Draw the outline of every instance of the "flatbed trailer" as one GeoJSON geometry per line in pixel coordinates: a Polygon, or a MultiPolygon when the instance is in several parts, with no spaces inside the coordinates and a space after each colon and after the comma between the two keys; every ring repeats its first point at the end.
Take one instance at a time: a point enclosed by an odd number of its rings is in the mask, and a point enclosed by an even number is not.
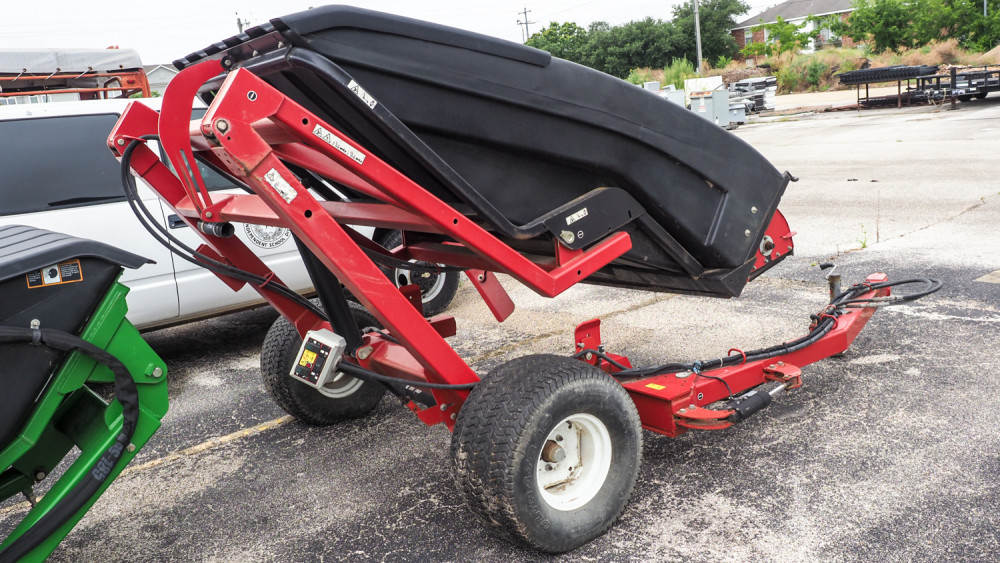
{"type": "Polygon", "coordinates": [[[856,86],[858,107],[873,107],[894,104],[900,108],[905,102],[907,105],[955,100],[966,102],[975,99],[983,99],[991,92],[1000,91],[1000,66],[992,65],[980,67],[951,67],[947,73],[938,73],[938,67],[922,66],[900,66],[852,71],[839,75],[842,84],[856,86]],[[871,97],[869,88],[871,84],[893,83],[897,84],[897,93],[895,97],[891,96],[871,97]],[[864,85],[865,97],[860,95],[864,85]]]}
{"type": "Polygon", "coordinates": [[[991,92],[1000,91],[1000,67],[994,66],[955,68],[951,69],[952,72],[917,78],[914,90],[922,93],[928,100],[946,100],[954,97],[961,101],[969,101],[973,99],[983,99],[991,92]]]}

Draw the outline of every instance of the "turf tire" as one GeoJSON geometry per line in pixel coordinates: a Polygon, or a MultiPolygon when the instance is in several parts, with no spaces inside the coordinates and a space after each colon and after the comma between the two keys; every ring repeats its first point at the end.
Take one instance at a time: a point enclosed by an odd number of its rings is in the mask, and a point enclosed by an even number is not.
{"type": "Polygon", "coordinates": [[[606,532],[618,518],[632,493],[641,463],[642,441],[641,426],[635,406],[621,385],[605,373],[582,361],[551,355],[536,355],[518,358],[491,372],[473,390],[458,415],[451,443],[451,455],[456,484],[471,510],[488,526],[505,538],[532,549],[554,553],[569,551],[584,544],[606,532]],[[558,508],[548,500],[540,485],[547,469],[541,456],[543,447],[568,417],[587,417],[601,422],[610,441],[610,448],[605,449],[610,462],[605,476],[580,497],[587,499],[582,506],[558,508]]]}
{"type": "MultiPolygon", "coordinates": [[[[295,327],[285,317],[279,317],[270,328],[265,338],[261,354],[261,373],[264,386],[272,398],[283,410],[297,419],[308,424],[320,426],[333,424],[345,420],[361,417],[373,410],[385,393],[385,387],[376,383],[364,382],[348,395],[337,398],[324,395],[314,388],[296,380],[289,375],[290,369],[297,357],[302,341],[295,327]]],[[[370,327],[381,328],[380,322],[358,303],[348,301],[352,314],[359,328],[370,327]]]]}

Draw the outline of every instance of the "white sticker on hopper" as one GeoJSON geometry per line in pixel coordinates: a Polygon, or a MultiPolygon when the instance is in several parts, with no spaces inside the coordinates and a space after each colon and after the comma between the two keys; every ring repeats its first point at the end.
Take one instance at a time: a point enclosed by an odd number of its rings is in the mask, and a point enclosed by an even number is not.
{"type": "Polygon", "coordinates": [[[320,125],[318,124],[314,127],[313,134],[326,143],[340,151],[362,165],[365,159],[365,155],[348,144],[348,143],[320,125]]]}
{"type": "Polygon", "coordinates": [[[587,208],[584,208],[579,211],[567,217],[566,216],[566,221],[567,225],[570,225],[581,219],[585,218],[588,214],[587,208]]]}
{"type": "Polygon", "coordinates": [[[377,100],[366,91],[356,82],[352,78],[347,87],[367,105],[372,109],[376,108],[377,100]]]}
{"type": "Polygon", "coordinates": [[[264,179],[287,203],[291,203],[297,195],[295,189],[273,168],[265,174],[264,179]]]}

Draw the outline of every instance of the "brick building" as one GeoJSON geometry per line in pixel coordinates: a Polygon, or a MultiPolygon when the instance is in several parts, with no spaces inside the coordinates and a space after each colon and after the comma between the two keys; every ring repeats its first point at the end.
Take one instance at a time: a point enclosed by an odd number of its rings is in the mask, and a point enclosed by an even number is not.
{"type": "MultiPolygon", "coordinates": [[[[836,15],[842,20],[847,20],[852,10],[852,0],[788,0],[739,23],[731,32],[740,49],[753,42],[765,43],[768,38],[765,30],[751,31],[753,27],[761,24],[774,23],[780,15],[786,22],[798,25],[803,23],[809,15],[821,18],[836,15]]],[[[819,41],[812,41],[803,47],[803,51],[810,52],[825,45],[850,47],[855,45],[851,38],[834,36],[829,29],[820,29],[819,41]]],[[[811,31],[815,29],[816,23],[810,22],[804,30],[811,31]]]]}

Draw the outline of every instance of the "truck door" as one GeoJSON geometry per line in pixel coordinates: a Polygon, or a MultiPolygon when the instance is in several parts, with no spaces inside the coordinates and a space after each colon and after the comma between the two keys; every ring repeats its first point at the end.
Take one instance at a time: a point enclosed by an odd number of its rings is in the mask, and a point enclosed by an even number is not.
{"type": "MultiPolygon", "coordinates": [[[[146,232],[130,210],[121,187],[119,165],[106,146],[107,136],[118,120],[118,113],[82,115],[59,115],[6,120],[0,121],[0,224],[23,224],[104,242],[155,261],[136,270],[126,270],[121,280],[131,289],[127,298],[130,320],[138,327],[169,322],[177,317],[179,309],[171,254],[146,232]]],[[[162,209],[156,196],[140,182],[139,193],[159,221],[164,222],[162,209]]]]}

